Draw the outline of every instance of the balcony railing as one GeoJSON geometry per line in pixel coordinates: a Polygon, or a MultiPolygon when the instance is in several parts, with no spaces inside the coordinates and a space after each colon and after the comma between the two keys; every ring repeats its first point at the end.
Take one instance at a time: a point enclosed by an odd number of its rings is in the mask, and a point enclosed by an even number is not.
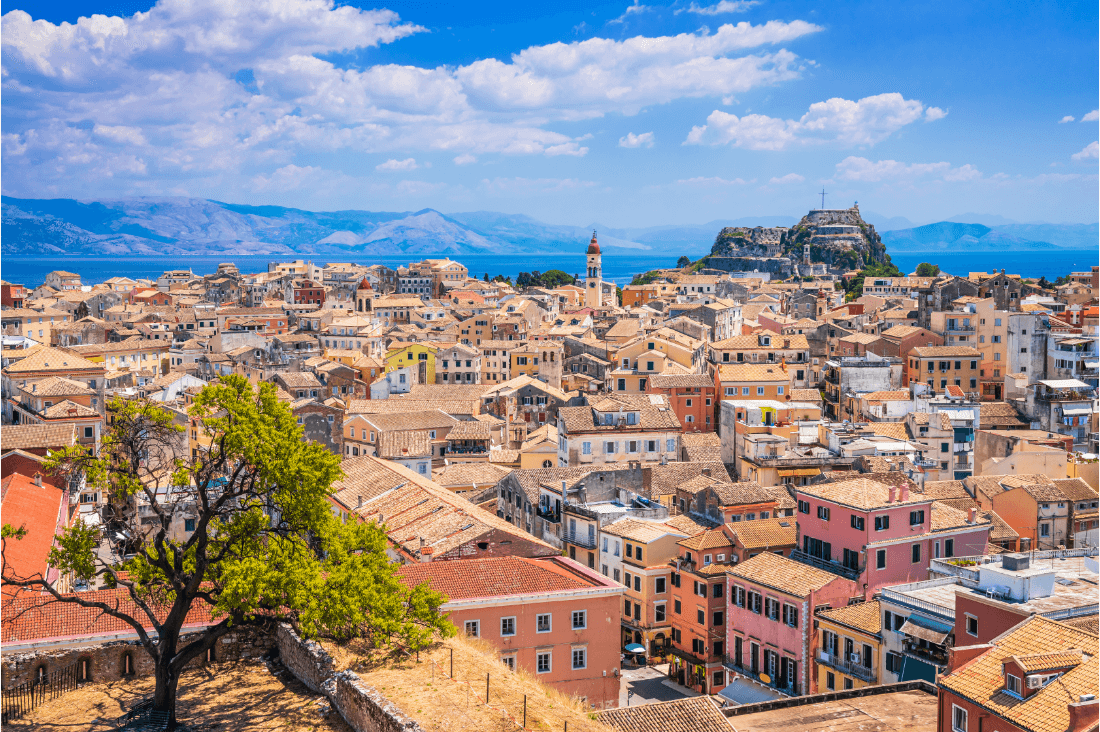
{"type": "Polygon", "coordinates": [[[595,534],[590,534],[578,532],[564,531],[562,537],[563,541],[587,549],[595,549],[597,545],[595,534]]]}
{"type": "Polygon", "coordinates": [[[835,655],[825,650],[819,650],[818,655],[818,661],[827,665],[845,674],[873,683],[877,681],[877,675],[875,669],[866,667],[861,663],[845,657],[842,655],[835,655]]]}
{"type": "Polygon", "coordinates": [[[545,509],[540,506],[537,512],[538,516],[546,521],[553,523],[560,523],[561,519],[559,512],[552,509],[545,509]]]}
{"type": "Polygon", "coordinates": [[[723,660],[723,666],[739,675],[750,679],[762,685],[776,690],[788,696],[801,696],[802,688],[798,681],[790,682],[783,680],[778,680],[769,676],[772,680],[767,682],[762,679],[760,670],[754,671],[750,668],[738,665],[734,656],[724,655],[723,660]]]}
{"type": "Polygon", "coordinates": [[[846,578],[854,581],[858,579],[862,573],[864,568],[851,568],[834,561],[826,560],[810,555],[799,549],[793,549],[789,557],[797,561],[846,578]]]}
{"type": "Polygon", "coordinates": [[[937,645],[922,645],[917,641],[907,638],[903,640],[902,648],[905,654],[914,658],[940,666],[946,666],[948,661],[948,655],[945,647],[937,645]]]}

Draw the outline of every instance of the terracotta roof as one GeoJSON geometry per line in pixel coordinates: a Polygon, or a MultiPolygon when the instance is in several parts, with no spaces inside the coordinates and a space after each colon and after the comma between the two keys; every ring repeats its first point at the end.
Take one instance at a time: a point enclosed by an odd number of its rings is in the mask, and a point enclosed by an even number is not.
{"type": "Polygon", "coordinates": [[[431,455],[431,446],[427,433],[423,431],[409,430],[391,430],[381,432],[378,437],[378,455],[383,458],[392,459],[427,457],[431,455]]]}
{"type": "Polygon", "coordinates": [[[47,556],[53,543],[56,529],[60,528],[59,521],[63,521],[64,491],[44,480],[41,485],[36,485],[33,478],[16,472],[3,478],[1,491],[3,496],[2,509],[5,524],[27,529],[26,535],[20,540],[10,539],[5,541],[4,554],[5,573],[15,577],[29,578],[47,578],[47,556]]]}
{"type": "Polygon", "coordinates": [[[83,395],[95,395],[95,391],[89,388],[83,383],[60,377],[48,377],[36,381],[28,382],[23,389],[30,394],[41,397],[83,395]]]}
{"type": "Polygon", "coordinates": [[[681,435],[681,444],[684,446],[706,446],[721,447],[721,439],[717,433],[713,432],[688,432],[681,435]]]}
{"type": "Polygon", "coordinates": [[[726,573],[734,577],[765,585],[794,596],[801,597],[808,596],[810,592],[818,590],[834,580],[840,579],[839,576],[770,552],[763,552],[728,569],[726,573]]]}
{"type": "Polygon", "coordinates": [[[95,410],[84,405],[65,399],[65,400],[46,408],[41,413],[42,417],[46,419],[62,419],[74,417],[99,417],[99,413],[95,410]]]}
{"type": "Polygon", "coordinates": [[[876,635],[881,634],[881,617],[879,601],[875,600],[826,610],[817,613],[817,617],[828,620],[867,634],[876,635]]]}
{"type": "Polygon", "coordinates": [[[674,495],[680,485],[694,477],[703,474],[704,470],[709,470],[712,478],[725,482],[732,482],[724,464],[718,460],[713,462],[671,462],[665,465],[654,465],[647,467],[651,474],[650,487],[650,495],[654,498],[664,495],[674,495]]]}
{"type": "Polygon", "coordinates": [[[908,431],[904,422],[869,422],[867,426],[874,434],[881,436],[887,437],[901,441],[906,441],[910,439],[908,431]]]}
{"type": "Polygon", "coordinates": [[[919,358],[962,357],[981,358],[980,352],[975,348],[963,346],[925,346],[912,348],[909,352],[910,355],[919,358]]]}
{"type": "Polygon", "coordinates": [[[1080,501],[1095,500],[1098,496],[1098,491],[1090,486],[1080,477],[1073,478],[1053,479],[1054,484],[1068,500],[1076,502],[1080,501]]]}
{"type": "Polygon", "coordinates": [[[731,506],[774,502],[775,498],[774,493],[754,482],[746,481],[737,483],[717,482],[712,486],[722,506],[731,506]]]}
{"type": "Polygon", "coordinates": [[[1080,649],[1053,651],[1011,657],[1025,673],[1033,673],[1073,667],[1079,664],[1085,659],[1080,649]]]}
{"type": "Polygon", "coordinates": [[[622,732],[731,732],[735,729],[711,700],[706,695],[672,701],[653,703],[610,710],[597,713],[598,721],[622,732]]]}
{"type": "Polygon", "coordinates": [[[878,391],[862,394],[861,397],[868,400],[891,401],[909,401],[911,396],[908,390],[889,390],[887,391],[878,391]]]}
{"type": "Polygon", "coordinates": [[[698,533],[707,528],[694,520],[694,518],[682,514],[668,518],[663,522],[674,530],[690,536],[698,533]]]}
{"type": "Polygon", "coordinates": [[[17,362],[9,364],[4,370],[13,375],[39,371],[51,371],[66,372],[82,370],[102,371],[105,366],[90,361],[72,352],[47,346],[37,346],[25,351],[26,355],[17,362]]]}
{"type": "Polygon", "coordinates": [[[489,423],[476,420],[458,421],[448,434],[448,440],[461,439],[467,439],[488,440],[491,436],[491,426],[489,423]]]}
{"type": "Polygon", "coordinates": [[[689,536],[686,532],[659,521],[649,521],[630,518],[623,518],[601,528],[602,532],[643,543],[647,543],[668,534],[674,534],[682,536],[689,536]]]}
{"type": "Polygon", "coordinates": [[[929,481],[924,484],[923,493],[930,497],[939,499],[972,498],[966,490],[962,481],[951,481],[929,481]]]}
{"type": "Polygon", "coordinates": [[[1070,727],[1070,704],[1075,703],[1085,694],[1098,694],[1098,635],[1037,615],[1033,615],[991,642],[992,648],[975,659],[938,679],[938,686],[978,705],[1028,732],[1063,732],[1070,727]],[[1021,699],[1004,691],[1005,679],[1001,664],[1010,657],[1032,656],[1036,654],[1062,653],[1067,649],[1082,649],[1091,656],[1025,699],[1021,699]]]}
{"type": "Polygon", "coordinates": [[[652,387],[660,389],[669,388],[714,388],[714,381],[708,376],[704,374],[688,374],[656,374],[650,377],[649,383],[652,387]]]}
{"type": "Polygon", "coordinates": [[[945,531],[970,526],[976,527],[985,526],[991,526],[992,521],[981,512],[977,513],[974,525],[968,522],[969,517],[968,510],[962,510],[940,501],[933,501],[931,508],[931,515],[930,528],[932,532],[945,531]]]}
{"type": "Polygon", "coordinates": [[[792,389],[790,392],[792,401],[801,402],[822,402],[823,398],[821,392],[816,389],[792,389]]]}
{"type": "MultiPolygon", "coordinates": [[[[120,619],[104,614],[98,608],[85,608],[74,604],[51,602],[53,597],[38,594],[23,596],[3,604],[2,640],[6,643],[23,643],[36,640],[110,634],[129,634],[134,632],[133,627],[120,619]]],[[[146,629],[151,629],[146,616],[131,599],[128,591],[123,588],[81,592],[80,597],[87,601],[96,601],[118,606],[119,610],[141,620],[146,629]]],[[[204,626],[211,623],[211,614],[208,606],[200,600],[192,605],[184,621],[185,627],[204,626]]],[[[156,615],[162,619],[166,617],[169,608],[153,604],[156,615]]]]}
{"type": "Polygon", "coordinates": [[[738,541],[744,548],[748,550],[797,545],[797,520],[793,517],[780,517],[774,518],[739,522],[727,525],[736,536],[738,541]]]}
{"type": "Polygon", "coordinates": [[[0,428],[0,447],[5,451],[12,449],[41,449],[67,447],[76,443],[76,426],[72,424],[33,424],[31,425],[6,425],[0,428]]]}
{"type": "Polygon", "coordinates": [[[452,463],[433,475],[433,479],[443,487],[479,485],[483,487],[494,485],[502,478],[509,473],[512,469],[485,462],[472,462],[468,463],[452,463]]]}
{"type": "Polygon", "coordinates": [[[863,477],[835,482],[828,482],[797,487],[796,491],[854,508],[868,510],[900,505],[926,502],[931,501],[929,497],[911,490],[907,500],[901,501],[900,490],[895,493],[895,499],[892,503],[888,501],[890,489],[886,484],[863,477]]]}
{"type": "Polygon", "coordinates": [[[574,562],[562,557],[553,557],[548,560],[506,556],[408,564],[397,569],[397,577],[410,586],[428,583],[431,588],[444,594],[449,600],[542,594],[589,589],[603,585],[610,586],[610,582],[604,583],[591,576],[574,562]]]}
{"type": "Polygon", "coordinates": [[[1026,425],[1013,405],[1003,402],[983,402],[980,406],[980,422],[983,428],[987,429],[997,426],[1026,425]]]}
{"type": "Polygon", "coordinates": [[[785,383],[791,380],[790,370],[782,370],[779,364],[721,364],[718,370],[718,381],[723,382],[778,382],[785,383]]]}
{"type": "Polygon", "coordinates": [[[732,547],[732,540],[720,529],[715,529],[711,530],[705,530],[695,535],[677,542],[679,546],[683,546],[687,549],[697,551],[727,547],[732,547]]]}
{"type": "Polygon", "coordinates": [[[452,428],[458,424],[458,420],[437,409],[423,410],[412,410],[402,413],[370,414],[365,416],[366,421],[382,432],[393,431],[410,431],[452,428]]]}
{"type": "Polygon", "coordinates": [[[1100,615],[1093,614],[1087,616],[1074,618],[1063,621],[1063,624],[1097,635],[1100,630],[1100,615]]]}

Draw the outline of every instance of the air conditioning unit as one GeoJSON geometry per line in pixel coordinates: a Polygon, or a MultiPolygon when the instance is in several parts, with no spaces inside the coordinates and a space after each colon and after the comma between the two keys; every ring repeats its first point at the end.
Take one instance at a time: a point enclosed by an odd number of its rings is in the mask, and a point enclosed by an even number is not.
{"type": "Polygon", "coordinates": [[[860,653],[849,653],[849,659],[850,663],[855,664],[860,664],[860,653]]]}
{"type": "Polygon", "coordinates": [[[1027,676],[1027,687],[1030,689],[1036,689],[1042,687],[1042,680],[1043,680],[1041,676],[1027,676]]]}

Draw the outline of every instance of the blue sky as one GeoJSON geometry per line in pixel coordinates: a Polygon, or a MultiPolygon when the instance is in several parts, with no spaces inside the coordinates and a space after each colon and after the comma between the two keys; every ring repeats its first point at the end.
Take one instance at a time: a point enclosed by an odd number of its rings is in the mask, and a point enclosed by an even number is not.
{"type": "Polygon", "coordinates": [[[628,2],[331,4],[322,0],[165,0],[148,2],[3,3],[2,192],[27,197],[101,197],[180,195],[317,209],[506,211],[557,223],[645,226],[763,215],[801,215],[825,188],[829,207],[859,201],[862,210],[924,223],[972,212],[1023,221],[1094,222],[1098,219],[1097,10],[1096,3],[805,3],[728,0],[628,2]]]}

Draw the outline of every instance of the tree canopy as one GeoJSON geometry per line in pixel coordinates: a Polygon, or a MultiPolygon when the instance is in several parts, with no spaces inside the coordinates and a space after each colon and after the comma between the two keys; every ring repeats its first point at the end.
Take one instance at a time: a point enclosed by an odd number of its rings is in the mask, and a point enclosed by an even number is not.
{"type": "Polygon", "coordinates": [[[920,277],[934,277],[940,274],[940,268],[936,265],[925,262],[920,263],[916,269],[916,275],[920,277]]]}
{"type": "MultiPolygon", "coordinates": [[[[109,603],[86,600],[81,593],[63,595],[39,577],[14,577],[4,562],[3,582],[50,593],[54,601],[96,608],[129,624],[153,660],[156,674],[155,708],[174,714],[177,682],[184,667],[235,627],[291,621],[307,636],[348,637],[363,634],[376,644],[420,648],[435,634],[450,635],[455,631],[439,611],[445,598],[425,587],[405,588],[387,557],[385,528],[356,521],[340,522],[329,499],[334,481],[341,477],[340,457],[302,438],[302,429],[271,383],[255,386],[235,374],[202,389],[189,410],[190,429],[209,436],[209,447],[190,456],[186,428],[165,408],[150,401],[114,399],[109,406],[113,421],[96,456],[79,447],[52,454],[47,467],[58,473],[82,472],[90,487],[107,495],[103,528],[77,523],[63,531],[49,555],[49,564],[76,581],[117,589],[132,599],[141,612],[128,615],[109,603]],[[197,636],[180,637],[184,619],[197,603],[210,609],[211,625],[197,636]]],[[[4,526],[3,543],[20,540],[25,533],[46,528],[4,526]]]]}
{"type": "Polygon", "coordinates": [[[692,264],[690,258],[685,255],[682,255],[677,261],[676,268],[683,268],[692,264]]]}
{"type": "Polygon", "coordinates": [[[551,289],[575,282],[575,277],[561,270],[555,268],[544,273],[538,271],[534,271],[530,273],[524,272],[520,272],[517,277],[516,284],[520,287],[543,287],[551,289]]]}
{"type": "Polygon", "coordinates": [[[904,274],[893,264],[887,254],[884,262],[870,264],[863,269],[844,286],[847,302],[856,299],[862,295],[865,277],[900,277],[904,274]]]}

